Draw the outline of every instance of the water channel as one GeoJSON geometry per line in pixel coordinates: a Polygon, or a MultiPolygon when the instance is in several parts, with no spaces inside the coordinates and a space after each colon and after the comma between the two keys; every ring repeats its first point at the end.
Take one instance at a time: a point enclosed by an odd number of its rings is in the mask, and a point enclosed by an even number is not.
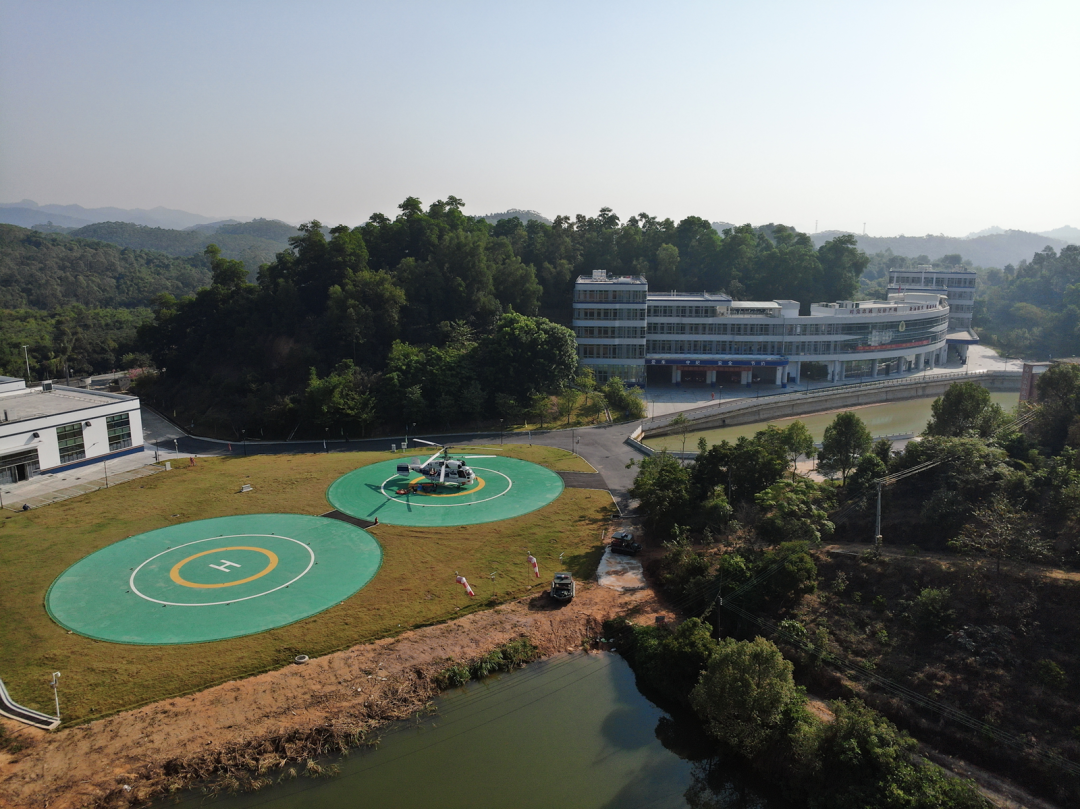
{"type": "MultiPolygon", "coordinates": [[[[853,408],[874,436],[917,435],[923,431],[931,415],[931,406],[935,397],[931,397],[853,408]]],[[[734,442],[741,436],[750,437],[770,424],[782,429],[798,419],[805,424],[817,443],[822,440],[825,428],[831,423],[839,411],[833,411],[695,432],[687,431],[685,438],[686,451],[696,451],[698,439],[704,437],[710,445],[724,441],[734,442]]],[[[646,439],[644,443],[655,450],[683,451],[683,434],[675,434],[646,439]]],[[[1019,394],[1015,392],[996,392],[990,394],[991,400],[999,405],[1008,413],[1018,404],[1019,394]]]]}
{"type": "Polygon", "coordinates": [[[435,716],[390,728],[377,749],[360,751],[338,762],[340,774],[326,779],[298,778],[256,793],[207,800],[199,793],[161,806],[210,807],[217,809],[294,809],[315,806],[325,809],[376,807],[383,809],[483,809],[487,807],[602,809],[660,809],[707,806],[713,809],[783,809],[781,802],[767,800],[733,769],[708,768],[711,745],[692,721],[674,718],[638,692],[633,672],[619,655],[607,653],[561,655],[442,695],[435,716]]]}

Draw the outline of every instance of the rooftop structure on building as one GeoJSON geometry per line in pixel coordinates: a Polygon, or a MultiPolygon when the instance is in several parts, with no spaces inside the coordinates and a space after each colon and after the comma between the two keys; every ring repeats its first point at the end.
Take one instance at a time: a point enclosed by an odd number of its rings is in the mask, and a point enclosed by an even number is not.
{"type": "Polygon", "coordinates": [[[945,294],[934,292],[891,293],[886,301],[847,301],[812,304],[808,315],[800,315],[800,304],[794,300],[738,301],[724,294],[649,291],[645,277],[610,277],[602,270],[580,277],[574,285],[573,322],[581,364],[592,369],[600,384],[615,376],[630,384],[644,385],[649,379],[674,383],[745,384],[767,379],[783,387],[800,381],[804,373],[836,381],[860,377],[878,377],[924,369],[946,361],[950,350],[966,360],[967,343],[950,346],[947,340],[950,306],[945,294]]]}
{"type": "Polygon", "coordinates": [[[44,382],[38,388],[28,388],[22,379],[0,376],[0,485],[6,485],[43,474],[49,474],[141,451],[143,444],[139,400],[134,397],[101,391],[86,390],[44,382]]]}

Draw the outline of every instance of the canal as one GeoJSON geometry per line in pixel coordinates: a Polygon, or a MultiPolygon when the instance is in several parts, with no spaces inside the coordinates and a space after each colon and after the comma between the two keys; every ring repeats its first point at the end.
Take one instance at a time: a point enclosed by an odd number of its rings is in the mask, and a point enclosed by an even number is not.
{"type": "MultiPolygon", "coordinates": [[[[873,436],[920,434],[924,429],[931,415],[931,405],[935,399],[931,397],[864,406],[852,409],[863,420],[873,436]]],[[[834,419],[839,410],[696,432],[687,431],[685,438],[686,451],[696,451],[698,439],[704,437],[710,445],[725,441],[734,442],[741,436],[750,437],[770,424],[782,429],[794,421],[802,421],[813,435],[815,442],[821,442],[825,429],[834,419]]],[[[644,443],[651,448],[658,450],[683,451],[683,434],[675,434],[646,439],[644,443]]],[[[1019,394],[1015,392],[990,393],[991,400],[1008,412],[1018,404],[1019,394]]]]}
{"type": "Polygon", "coordinates": [[[200,793],[160,806],[292,809],[315,806],[325,809],[368,807],[403,809],[482,809],[486,807],[611,809],[662,809],[684,807],[783,809],[783,804],[767,800],[732,767],[710,766],[711,744],[691,720],[675,718],[638,692],[633,672],[619,655],[608,653],[561,655],[442,695],[433,716],[389,727],[377,749],[357,751],[336,763],[340,774],[326,779],[295,778],[260,792],[208,800],[200,793]]]}

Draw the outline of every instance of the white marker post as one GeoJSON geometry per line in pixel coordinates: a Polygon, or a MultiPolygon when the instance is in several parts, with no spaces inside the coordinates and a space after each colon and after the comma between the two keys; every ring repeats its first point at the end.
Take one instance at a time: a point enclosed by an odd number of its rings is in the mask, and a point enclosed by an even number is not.
{"type": "Polygon", "coordinates": [[[54,672],[52,676],[51,685],[54,690],[54,694],[56,709],[56,717],[58,721],[61,719],[58,697],[58,681],[61,674],[60,672],[54,672]]]}

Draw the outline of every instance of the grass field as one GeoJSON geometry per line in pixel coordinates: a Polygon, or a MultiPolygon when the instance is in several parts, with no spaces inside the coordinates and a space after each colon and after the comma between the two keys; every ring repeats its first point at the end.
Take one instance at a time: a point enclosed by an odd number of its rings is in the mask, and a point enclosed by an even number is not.
{"type": "MultiPolygon", "coordinates": [[[[61,671],[61,707],[65,723],[77,722],[288,664],[297,654],[318,655],[489,607],[493,588],[489,576],[494,570],[499,600],[513,599],[547,583],[530,577],[525,550],[535,554],[546,578],[559,567],[585,579],[594,574],[612,504],[607,492],[567,489],[552,503],[536,512],[506,521],[475,526],[422,529],[382,525],[370,531],[384,548],[383,566],[373,582],[343,604],[292,625],[235,640],[184,646],[135,646],[98,642],[66,631],[48,619],[43,600],[51,582],[71,564],[102,547],[137,534],[180,522],[236,514],[278,512],[318,515],[330,510],[324,494],[332,480],[360,466],[395,457],[390,453],[333,453],[329,454],[200,459],[196,468],[182,467],[28,512],[7,514],[0,521],[0,616],[0,674],[16,702],[47,712],[53,712],[52,690],[47,684],[52,671],[61,671]],[[470,600],[454,582],[455,570],[468,577],[478,596],[470,600]],[[254,486],[253,492],[237,494],[244,482],[254,486]]],[[[593,471],[582,459],[558,448],[507,445],[504,453],[560,471],[593,471]]]]}

